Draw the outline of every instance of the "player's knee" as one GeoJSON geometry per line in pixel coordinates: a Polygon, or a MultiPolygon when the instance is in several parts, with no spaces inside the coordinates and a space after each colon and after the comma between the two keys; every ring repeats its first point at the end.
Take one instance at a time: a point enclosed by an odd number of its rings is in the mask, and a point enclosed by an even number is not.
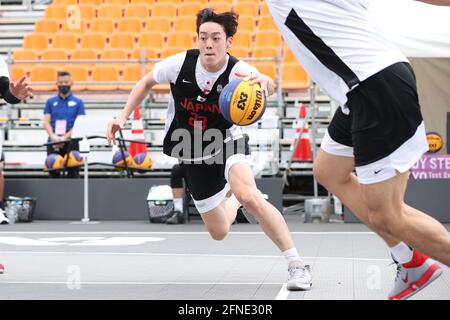
{"type": "Polygon", "coordinates": [[[209,228],[208,231],[211,236],[213,240],[219,241],[223,240],[228,234],[229,232],[229,227],[216,227],[212,228],[209,228]]]}
{"type": "Polygon", "coordinates": [[[338,174],[334,168],[327,166],[322,165],[319,163],[314,163],[313,168],[313,172],[314,176],[319,183],[323,186],[327,188],[343,184],[349,181],[351,176],[350,173],[346,174],[338,174]]]}
{"type": "Polygon", "coordinates": [[[235,194],[237,199],[248,211],[256,215],[261,212],[261,209],[264,201],[265,201],[261,194],[257,189],[253,188],[243,188],[235,194]]]}

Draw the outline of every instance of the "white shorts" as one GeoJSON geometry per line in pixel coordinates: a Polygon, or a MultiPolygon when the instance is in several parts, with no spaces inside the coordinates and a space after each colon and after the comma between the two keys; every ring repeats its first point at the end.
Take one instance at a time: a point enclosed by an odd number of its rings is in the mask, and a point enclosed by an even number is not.
{"type": "MultiPolygon", "coordinates": [[[[397,171],[401,173],[408,171],[421,157],[429,148],[426,137],[424,122],[417,129],[416,133],[396,150],[386,157],[369,164],[355,167],[358,180],[361,184],[372,184],[388,180],[394,177],[397,171]]],[[[323,151],[333,155],[345,157],[353,157],[353,148],[339,143],[333,140],[327,132],[322,141],[321,147],[323,151]]]]}

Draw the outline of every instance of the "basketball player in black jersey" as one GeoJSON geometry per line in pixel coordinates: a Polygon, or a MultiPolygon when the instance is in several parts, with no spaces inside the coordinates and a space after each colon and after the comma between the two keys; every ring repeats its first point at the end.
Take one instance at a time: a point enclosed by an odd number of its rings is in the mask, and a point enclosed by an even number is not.
{"type": "Polygon", "coordinates": [[[118,118],[110,122],[107,129],[107,136],[110,143],[114,141],[116,132],[123,127],[133,109],[141,103],[153,86],[159,83],[170,83],[171,93],[166,123],[166,135],[164,141],[164,153],[180,159],[186,182],[195,204],[212,238],[216,240],[224,239],[236,217],[237,209],[242,204],[247,211],[253,214],[266,234],[280,249],[288,262],[288,280],[287,289],[292,290],[310,290],[312,283],[309,266],[305,265],[299,256],[285,221],[279,211],[266,200],[256,186],[253,174],[246,157],[247,150],[238,147],[243,138],[240,128],[230,124],[221,116],[218,106],[218,99],[222,88],[233,78],[245,76],[254,84],[258,83],[268,96],[274,93],[274,84],[271,78],[257,72],[257,70],[227,53],[237,29],[237,15],[232,12],[216,13],[211,9],[207,8],[200,11],[197,16],[198,49],[191,50],[166,58],[136,84],[129,97],[126,105],[118,118]],[[205,152],[205,141],[200,141],[200,146],[195,146],[192,137],[196,134],[207,134],[209,129],[222,134],[221,148],[210,154],[205,152]],[[190,135],[193,153],[188,149],[178,150],[179,142],[178,133],[190,135]],[[212,157],[223,158],[223,162],[208,162],[212,157]],[[202,151],[202,154],[195,154],[195,147],[202,151]],[[228,199],[226,195],[231,191],[232,195],[228,199]],[[228,153],[230,145],[234,152],[228,153]]]}

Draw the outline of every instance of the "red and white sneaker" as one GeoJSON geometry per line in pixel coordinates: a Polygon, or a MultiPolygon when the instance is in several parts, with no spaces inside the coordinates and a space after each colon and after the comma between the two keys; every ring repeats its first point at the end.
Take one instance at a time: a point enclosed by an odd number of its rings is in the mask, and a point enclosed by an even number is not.
{"type": "Polygon", "coordinates": [[[397,263],[397,273],[394,286],[388,297],[389,300],[402,300],[407,299],[424,288],[440,276],[443,271],[438,262],[415,250],[414,249],[412,261],[402,264],[397,263]]]}
{"type": "Polygon", "coordinates": [[[4,266],[1,264],[0,265],[0,274],[3,274],[5,270],[4,266]]]}

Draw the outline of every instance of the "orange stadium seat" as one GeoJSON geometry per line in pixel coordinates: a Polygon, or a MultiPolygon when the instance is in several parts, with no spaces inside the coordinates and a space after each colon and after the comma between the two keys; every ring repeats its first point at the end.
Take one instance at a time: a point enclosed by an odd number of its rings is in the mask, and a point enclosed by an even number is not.
{"type": "Polygon", "coordinates": [[[13,60],[17,61],[30,60],[38,60],[39,58],[39,56],[36,50],[23,49],[19,49],[14,51],[12,56],[13,60]]]}
{"type": "Polygon", "coordinates": [[[133,4],[143,4],[150,5],[156,2],[156,0],[130,0],[130,3],[133,4]]]}
{"type": "Polygon", "coordinates": [[[133,34],[131,33],[114,33],[110,38],[110,48],[120,48],[124,49],[131,50],[134,48],[135,43],[135,39],[133,34]]]}
{"type": "MultiPolygon", "coordinates": [[[[70,55],[72,61],[73,60],[97,60],[98,58],[98,54],[96,50],[90,49],[79,49],[72,51],[70,55]]],[[[89,67],[87,68],[91,68],[96,64],[93,62],[89,63],[85,62],[81,63],[73,63],[73,65],[84,66],[89,67]]]]}
{"type": "Polygon", "coordinates": [[[24,37],[23,48],[25,49],[29,49],[44,50],[48,48],[49,44],[49,39],[47,35],[48,34],[40,33],[29,33],[31,34],[26,34],[24,37]]]}
{"type": "Polygon", "coordinates": [[[56,19],[47,19],[43,18],[45,19],[40,19],[35,22],[35,25],[34,32],[39,33],[46,33],[51,34],[56,33],[59,31],[60,27],[60,21],[56,19]]]}
{"type": "Polygon", "coordinates": [[[178,17],[174,22],[173,31],[187,31],[192,33],[196,33],[196,24],[195,19],[194,19],[191,17],[178,17]]]}
{"type": "Polygon", "coordinates": [[[181,4],[183,0],[159,0],[156,2],[161,3],[173,3],[177,5],[181,4]]]}
{"type": "Polygon", "coordinates": [[[65,5],[49,5],[46,9],[45,14],[45,18],[52,18],[60,20],[68,18],[67,17],[67,6],[65,5]]]}
{"type": "Polygon", "coordinates": [[[138,18],[124,18],[118,21],[118,31],[121,32],[126,32],[138,34],[142,32],[143,26],[143,20],[138,18]]]}
{"type": "MultiPolygon", "coordinates": [[[[38,52],[36,50],[26,49],[21,49],[14,51],[12,57],[14,61],[15,62],[28,60],[31,61],[38,60],[39,58],[38,52]]],[[[28,63],[24,64],[20,63],[21,64],[17,64],[17,65],[26,69],[27,69],[35,65],[37,63],[28,63]]]]}
{"type": "Polygon", "coordinates": [[[273,79],[275,80],[277,77],[277,70],[276,63],[274,62],[252,62],[251,64],[261,73],[267,75],[273,79]]]}
{"type": "Polygon", "coordinates": [[[241,31],[247,31],[253,33],[255,32],[256,24],[256,22],[255,17],[248,15],[239,15],[238,21],[239,25],[238,29],[241,31]]]}
{"type": "Polygon", "coordinates": [[[176,47],[172,47],[170,48],[166,48],[162,50],[161,54],[161,58],[163,58],[163,59],[181,52],[185,51],[190,48],[176,47]]]}
{"type": "Polygon", "coordinates": [[[158,56],[158,52],[156,49],[152,48],[136,48],[138,49],[134,49],[131,54],[131,59],[141,59],[142,57],[142,53],[143,53],[145,58],[148,59],[156,59],[158,56]]]}
{"type": "Polygon", "coordinates": [[[259,15],[259,3],[254,2],[250,1],[238,1],[234,6],[234,10],[240,15],[250,15],[255,17],[259,15]]]}
{"type": "Polygon", "coordinates": [[[146,26],[145,31],[152,32],[160,32],[164,34],[169,32],[170,28],[170,21],[164,17],[152,17],[146,21],[146,26]]]}
{"type": "Polygon", "coordinates": [[[179,5],[180,5],[183,0],[158,0],[158,3],[172,3],[178,6],[179,5]]]}
{"type": "Polygon", "coordinates": [[[64,70],[70,73],[73,81],[74,83],[71,88],[74,91],[79,91],[86,90],[86,84],[82,84],[82,82],[87,82],[88,80],[88,71],[86,67],[85,66],[77,65],[72,65],[70,66],[65,66],[64,70]]]}
{"type": "Polygon", "coordinates": [[[233,37],[233,46],[247,47],[250,51],[251,50],[253,42],[251,33],[247,31],[238,31],[233,37]]]}
{"type": "MultiPolygon", "coordinates": [[[[92,74],[92,80],[95,82],[119,82],[119,73],[118,69],[112,66],[98,66],[93,69],[92,74]]],[[[117,90],[118,86],[117,84],[95,84],[93,85],[88,85],[87,88],[88,90],[97,91],[110,91],[117,90]]]]}
{"type": "Polygon", "coordinates": [[[278,48],[274,47],[255,47],[253,51],[252,57],[257,58],[276,58],[278,54],[279,50],[278,48]]]}
{"type": "Polygon", "coordinates": [[[127,6],[126,6],[124,10],[124,17],[129,18],[135,18],[148,19],[150,16],[150,6],[145,4],[131,4],[127,6]]]}
{"type": "Polygon", "coordinates": [[[101,6],[100,6],[97,11],[97,17],[100,18],[105,18],[120,19],[122,16],[122,8],[116,5],[110,4],[105,4],[101,6]]]}
{"type": "Polygon", "coordinates": [[[209,2],[206,6],[214,9],[216,11],[214,12],[220,13],[228,11],[230,11],[232,6],[232,2],[228,2],[222,1],[217,2],[213,1],[215,2],[209,2]]]}
{"type": "Polygon", "coordinates": [[[162,34],[158,32],[145,32],[147,33],[142,33],[139,38],[138,45],[138,47],[145,48],[153,48],[159,52],[164,48],[164,38],[162,34]]]}
{"type": "Polygon", "coordinates": [[[103,2],[103,0],[78,0],[79,4],[82,5],[87,4],[91,4],[97,6],[102,4],[103,2]]]}
{"type": "MultiPolygon", "coordinates": [[[[128,60],[128,54],[126,50],[122,49],[105,49],[104,51],[100,52],[100,59],[104,61],[109,60],[128,60]]],[[[125,67],[126,63],[124,61],[123,63],[119,62],[115,62],[111,63],[102,63],[98,65],[107,66],[111,66],[109,65],[115,66],[121,70],[125,67]]]]}
{"type": "Polygon", "coordinates": [[[272,17],[270,16],[265,15],[260,17],[258,27],[259,25],[259,31],[267,31],[265,30],[274,31],[278,31],[278,29],[272,17]]]}
{"type": "Polygon", "coordinates": [[[69,34],[61,33],[62,34],[57,34],[52,37],[52,48],[57,49],[63,49],[72,50],[77,48],[77,36],[73,34],[69,34]]]}
{"type": "Polygon", "coordinates": [[[85,20],[91,20],[95,18],[96,16],[96,7],[92,5],[79,5],[81,18],[85,20]]]}
{"type": "Polygon", "coordinates": [[[305,70],[301,67],[299,63],[287,63],[282,65],[282,86],[283,90],[304,90],[309,88],[310,84],[310,79],[308,75],[305,70]]]}
{"type": "Polygon", "coordinates": [[[255,43],[255,47],[278,47],[282,44],[282,40],[281,35],[278,31],[263,31],[256,34],[255,43]]]}
{"type": "Polygon", "coordinates": [[[270,11],[265,1],[263,1],[260,8],[260,16],[271,16],[270,11]]]}
{"type": "Polygon", "coordinates": [[[76,5],[78,2],[78,0],[53,0],[53,2],[51,3],[58,5],[76,5]]]}
{"type": "Polygon", "coordinates": [[[202,6],[205,6],[208,2],[208,0],[183,0],[183,3],[198,3],[202,6]]]}
{"type": "Polygon", "coordinates": [[[190,32],[186,31],[178,31],[169,34],[167,42],[168,47],[178,47],[185,48],[186,50],[191,48],[194,44],[194,34],[190,32]]]}
{"type": "Polygon", "coordinates": [[[166,17],[172,19],[176,16],[177,10],[177,5],[169,2],[167,3],[157,3],[151,6],[151,16],[154,17],[158,16],[161,17],[166,17]]]}
{"type": "Polygon", "coordinates": [[[107,4],[124,5],[128,5],[128,0],[103,0],[103,3],[107,4]]]}
{"type": "Polygon", "coordinates": [[[114,20],[110,18],[99,18],[92,20],[90,23],[90,32],[97,33],[111,34],[114,32],[115,28],[114,20]]]}
{"type": "Polygon", "coordinates": [[[53,67],[49,66],[36,66],[31,69],[30,78],[32,82],[32,86],[34,90],[39,92],[42,91],[52,91],[56,90],[56,84],[55,86],[57,75],[57,69],[53,67]],[[38,84],[45,82],[52,83],[50,84],[38,84]]]}
{"type": "Polygon", "coordinates": [[[23,76],[27,75],[27,68],[26,68],[22,65],[12,65],[11,74],[11,78],[13,81],[17,81],[21,79],[23,76]]]}
{"type": "MultiPolygon", "coordinates": [[[[46,50],[41,53],[41,60],[45,61],[46,60],[67,60],[69,59],[69,55],[67,51],[62,49],[48,49],[50,50],[46,50]]],[[[67,61],[62,61],[60,62],[59,62],[42,63],[43,66],[47,66],[56,68],[58,70],[62,69],[67,63],[67,61]]]]}
{"type": "Polygon", "coordinates": [[[238,58],[245,58],[249,57],[249,49],[246,47],[237,47],[233,45],[228,51],[230,54],[238,58]]]}
{"type": "Polygon", "coordinates": [[[132,90],[136,82],[140,80],[143,76],[142,74],[142,70],[140,65],[130,65],[125,67],[123,74],[123,81],[129,81],[134,83],[132,84],[127,84],[119,85],[119,90],[124,90],[128,91],[132,90]]]}
{"type": "MultiPolygon", "coordinates": [[[[237,0],[218,0],[217,2],[225,3],[231,7],[234,3],[237,0]]],[[[212,1],[210,0],[209,1],[207,4],[207,6],[211,5],[212,2],[216,2],[213,0],[212,1]]]]}
{"type": "Polygon", "coordinates": [[[198,2],[191,2],[187,3],[185,2],[178,6],[178,16],[187,16],[193,19],[196,15],[203,7],[203,5],[198,2]]]}
{"type": "Polygon", "coordinates": [[[89,49],[102,50],[106,47],[106,38],[105,34],[101,33],[90,33],[83,35],[81,38],[81,48],[85,49],[89,49]]]}
{"type": "MultiPolygon", "coordinates": [[[[69,56],[68,52],[66,50],[60,49],[49,49],[42,52],[41,53],[41,60],[68,60],[69,56]]],[[[64,65],[67,62],[63,62],[64,65]]]]}

